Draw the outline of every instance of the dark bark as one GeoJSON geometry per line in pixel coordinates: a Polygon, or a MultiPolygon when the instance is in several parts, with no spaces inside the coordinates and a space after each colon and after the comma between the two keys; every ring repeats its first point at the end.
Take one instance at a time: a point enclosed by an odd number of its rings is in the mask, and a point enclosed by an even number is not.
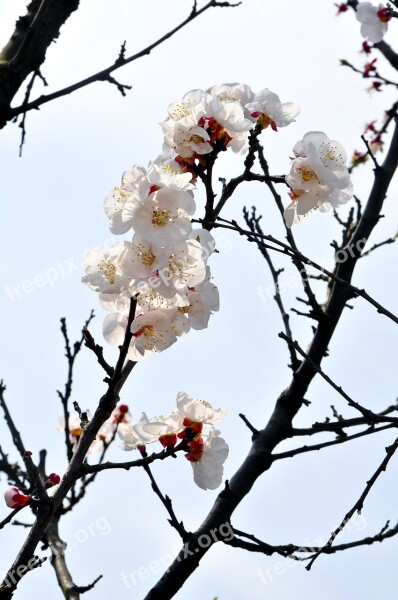
{"type": "Polygon", "coordinates": [[[22,84],[28,75],[38,70],[44,61],[48,47],[59,35],[60,29],[69,17],[79,6],[79,0],[32,0],[28,6],[26,14],[18,19],[12,36],[0,54],[0,128],[4,126],[9,118],[11,102],[22,84]]]}

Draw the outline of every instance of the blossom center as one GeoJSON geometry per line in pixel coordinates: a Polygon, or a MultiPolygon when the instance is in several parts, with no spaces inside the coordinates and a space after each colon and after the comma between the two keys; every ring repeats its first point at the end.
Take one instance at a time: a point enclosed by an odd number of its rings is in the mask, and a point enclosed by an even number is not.
{"type": "Polygon", "coordinates": [[[191,114],[191,112],[189,104],[181,102],[182,103],[177,103],[174,105],[172,113],[171,113],[174,120],[179,120],[191,114]]]}
{"type": "Polygon", "coordinates": [[[153,337],[155,333],[154,327],[151,325],[149,325],[148,324],[143,326],[143,327],[133,334],[134,337],[141,337],[142,335],[145,337],[153,337]]]}
{"type": "Polygon", "coordinates": [[[170,166],[171,165],[162,164],[160,168],[163,173],[167,175],[173,175],[177,174],[177,171],[170,166]]]}
{"type": "Polygon", "coordinates": [[[102,259],[98,266],[107,280],[109,284],[113,285],[115,282],[116,268],[114,264],[110,261],[106,261],[105,259],[102,259]]]}
{"type": "Polygon", "coordinates": [[[126,198],[127,198],[129,194],[121,188],[119,187],[115,187],[112,194],[113,199],[115,204],[114,205],[116,209],[119,209],[122,201],[124,202],[126,198]]]}
{"type": "Polygon", "coordinates": [[[204,139],[200,136],[196,134],[194,134],[190,136],[189,141],[196,144],[200,144],[204,142],[204,139]]]}
{"type": "Polygon", "coordinates": [[[252,117],[257,118],[257,125],[261,125],[262,129],[266,129],[271,124],[271,128],[275,131],[277,131],[277,126],[275,122],[271,117],[264,113],[257,111],[252,113],[251,114],[252,117]]]}
{"type": "Polygon", "coordinates": [[[170,211],[166,209],[163,209],[159,210],[153,210],[152,215],[152,224],[156,226],[162,227],[169,223],[171,219],[172,221],[171,211],[170,211]]]}
{"type": "Polygon", "coordinates": [[[337,154],[337,149],[333,146],[327,146],[326,149],[322,148],[323,144],[321,146],[321,151],[320,156],[324,166],[329,166],[325,162],[334,163],[336,168],[341,168],[344,166],[344,162],[343,157],[341,153],[337,154]]]}
{"type": "Polygon", "coordinates": [[[147,250],[149,251],[139,251],[138,255],[142,263],[146,266],[152,266],[156,258],[156,257],[151,250],[147,250]]]}
{"type": "Polygon", "coordinates": [[[301,177],[304,182],[307,182],[315,180],[319,182],[319,179],[314,170],[309,167],[310,166],[304,166],[306,167],[301,167],[297,169],[297,170],[301,177]]]}

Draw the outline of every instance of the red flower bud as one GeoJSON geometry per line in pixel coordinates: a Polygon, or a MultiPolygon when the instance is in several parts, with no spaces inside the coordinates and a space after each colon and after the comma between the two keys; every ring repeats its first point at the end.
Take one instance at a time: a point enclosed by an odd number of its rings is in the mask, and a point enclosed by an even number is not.
{"type": "Polygon", "coordinates": [[[48,477],[47,480],[47,484],[49,484],[52,486],[56,485],[59,483],[61,479],[59,475],[55,473],[51,473],[48,477]]]}

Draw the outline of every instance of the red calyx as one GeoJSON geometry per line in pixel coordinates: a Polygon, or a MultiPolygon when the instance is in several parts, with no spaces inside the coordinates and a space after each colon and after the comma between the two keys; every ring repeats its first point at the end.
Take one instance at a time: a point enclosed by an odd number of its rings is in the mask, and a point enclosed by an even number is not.
{"type": "Polygon", "coordinates": [[[377,15],[381,22],[389,22],[391,19],[392,17],[389,8],[385,7],[378,8],[377,15]]]}
{"type": "Polygon", "coordinates": [[[344,3],[337,4],[335,3],[336,8],[337,6],[338,12],[337,10],[337,15],[341,14],[347,11],[348,9],[348,4],[344,3]]]}
{"type": "Polygon", "coordinates": [[[201,433],[203,428],[203,423],[197,422],[192,420],[188,418],[184,418],[183,423],[184,426],[192,431],[197,433],[201,433]]]}
{"type": "Polygon", "coordinates": [[[371,61],[365,64],[363,74],[364,77],[368,77],[371,72],[376,70],[376,68],[375,63],[377,62],[377,58],[376,58],[371,61]]]}
{"type": "Polygon", "coordinates": [[[198,436],[192,441],[188,443],[189,450],[185,457],[191,462],[197,462],[201,459],[203,452],[204,442],[202,437],[198,436]]]}
{"type": "Polygon", "coordinates": [[[163,447],[170,447],[174,446],[177,442],[177,435],[174,433],[170,434],[166,434],[159,437],[159,440],[163,447]]]}
{"type": "Polygon", "coordinates": [[[362,44],[362,52],[364,52],[366,54],[370,54],[372,50],[372,49],[371,45],[370,47],[367,41],[365,40],[362,44]]]}

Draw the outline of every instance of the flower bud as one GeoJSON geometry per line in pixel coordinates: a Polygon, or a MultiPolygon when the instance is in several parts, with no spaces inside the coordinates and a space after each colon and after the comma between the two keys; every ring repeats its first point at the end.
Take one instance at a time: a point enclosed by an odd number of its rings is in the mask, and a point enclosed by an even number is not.
{"type": "Polygon", "coordinates": [[[17,508],[24,505],[28,504],[30,501],[30,496],[23,494],[17,487],[13,486],[7,489],[4,494],[4,498],[7,506],[10,508],[17,508]]]}
{"type": "Polygon", "coordinates": [[[57,485],[60,481],[61,479],[59,475],[55,473],[51,473],[48,477],[46,484],[46,485],[51,486],[57,485]]]}

